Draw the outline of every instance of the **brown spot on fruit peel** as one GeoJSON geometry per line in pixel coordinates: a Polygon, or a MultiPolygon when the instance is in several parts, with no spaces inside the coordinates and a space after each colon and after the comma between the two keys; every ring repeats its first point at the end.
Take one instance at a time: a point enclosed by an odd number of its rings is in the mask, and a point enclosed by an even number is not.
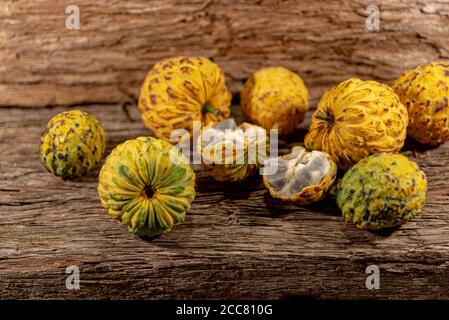
{"type": "Polygon", "coordinates": [[[436,113],[441,111],[447,107],[448,105],[448,99],[447,97],[443,97],[442,101],[440,102],[436,102],[435,105],[435,111],[436,113]]]}
{"type": "Polygon", "coordinates": [[[189,60],[191,59],[189,59],[185,57],[179,60],[181,61],[179,62],[192,65],[193,63],[189,60]]]}
{"type": "Polygon", "coordinates": [[[198,88],[193,85],[193,83],[187,80],[186,79],[183,83],[184,87],[191,93],[194,95],[196,95],[198,92],[199,91],[198,88]]]}
{"type": "Polygon", "coordinates": [[[180,68],[181,72],[185,74],[189,74],[191,72],[191,68],[184,66],[180,68]]]}
{"type": "Polygon", "coordinates": [[[170,87],[168,87],[166,91],[168,96],[173,99],[177,99],[178,97],[174,92],[172,88],[170,87]]]}

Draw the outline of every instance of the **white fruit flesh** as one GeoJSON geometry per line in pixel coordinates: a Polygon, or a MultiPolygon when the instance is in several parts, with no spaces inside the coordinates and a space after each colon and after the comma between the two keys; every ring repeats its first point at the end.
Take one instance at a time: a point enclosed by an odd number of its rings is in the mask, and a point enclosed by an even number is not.
{"type": "Polygon", "coordinates": [[[239,157],[232,162],[244,161],[245,154],[248,152],[247,148],[254,148],[258,160],[260,157],[256,148],[259,144],[265,146],[267,142],[266,139],[265,130],[256,126],[245,124],[237,126],[234,119],[229,118],[220,122],[213,127],[205,130],[201,136],[201,140],[202,156],[208,158],[220,158],[227,155],[222,154],[222,150],[229,150],[231,155],[235,157],[238,153],[239,157]]]}
{"type": "MultiPolygon", "coordinates": [[[[289,155],[269,160],[269,162],[278,161],[278,169],[275,174],[267,176],[269,184],[281,195],[290,196],[298,193],[305,188],[309,186],[318,185],[325,176],[329,173],[331,166],[328,159],[325,154],[319,151],[315,151],[307,152],[303,147],[295,147],[289,155]]],[[[269,163],[269,165],[275,165],[275,163],[269,163]]]]}

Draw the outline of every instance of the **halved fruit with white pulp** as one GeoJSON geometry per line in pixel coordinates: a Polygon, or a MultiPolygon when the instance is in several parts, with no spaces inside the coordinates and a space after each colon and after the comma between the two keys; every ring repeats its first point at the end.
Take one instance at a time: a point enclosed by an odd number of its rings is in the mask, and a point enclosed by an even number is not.
{"type": "Polygon", "coordinates": [[[209,175],[220,181],[241,181],[255,174],[263,162],[267,157],[267,146],[269,146],[266,134],[266,130],[260,127],[246,123],[237,126],[234,119],[229,118],[218,123],[203,130],[200,137],[197,142],[197,152],[201,155],[203,167],[209,175]]]}
{"type": "Polygon", "coordinates": [[[305,205],[318,201],[324,198],[334,183],[336,178],[337,168],[335,163],[326,152],[314,151],[309,152],[303,147],[297,146],[293,148],[291,153],[280,157],[269,159],[264,167],[269,168],[276,168],[269,174],[264,174],[263,178],[264,184],[269,191],[272,197],[305,205]]]}

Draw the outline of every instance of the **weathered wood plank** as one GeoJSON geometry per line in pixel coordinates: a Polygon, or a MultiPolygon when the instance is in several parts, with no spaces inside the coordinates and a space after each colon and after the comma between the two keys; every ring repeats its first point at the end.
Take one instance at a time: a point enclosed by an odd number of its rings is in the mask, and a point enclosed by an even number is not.
{"type": "MultiPolygon", "coordinates": [[[[273,200],[264,189],[259,177],[240,184],[217,183],[197,169],[197,196],[185,222],[171,233],[149,241],[134,237],[125,229],[110,219],[100,204],[96,191],[98,170],[88,176],[72,181],[64,181],[47,173],[38,160],[39,135],[50,117],[66,108],[29,109],[4,108],[0,110],[0,298],[276,298],[292,296],[307,296],[323,298],[449,298],[448,278],[449,270],[449,192],[448,187],[449,144],[428,151],[408,143],[404,153],[420,164],[429,178],[428,201],[422,214],[390,235],[380,235],[360,230],[342,221],[333,197],[309,207],[302,207],[273,200]],[[81,268],[81,290],[70,291],[65,288],[65,268],[74,263],[81,268]],[[365,267],[376,263],[381,271],[381,289],[370,291],[365,288],[365,267]]],[[[108,142],[107,153],[121,141],[150,133],[139,120],[138,110],[130,107],[131,122],[119,105],[94,105],[82,107],[100,118],[106,129],[108,142]]],[[[287,141],[281,142],[282,151],[301,142],[307,122],[287,141]]]]}
{"type": "MultiPolygon", "coordinates": [[[[332,196],[321,203],[305,208],[279,202],[270,198],[257,177],[241,184],[217,183],[198,170],[197,197],[185,223],[169,234],[148,242],[134,237],[108,217],[99,202],[96,192],[98,170],[88,176],[72,181],[64,181],[47,173],[39,162],[37,151],[40,133],[50,116],[67,108],[32,110],[11,107],[36,107],[82,104],[102,121],[107,130],[108,152],[121,141],[149,133],[138,119],[137,109],[131,107],[131,122],[117,103],[135,98],[145,73],[157,59],[171,55],[204,55],[212,58],[224,69],[230,87],[237,93],[247,76],[262,66],[283,65],[301,74],[311,90],[312,102],[331,85],[352,76],[389,81],[406,68],[435,59],[447,59],[449,55],[449,7],[446,1],[382,1],[381,6],[381,32],[368,32],[364,29],[366,3],[362,1],[234,1],[232,7],[226,1],[96,1],[78,0],[81,11],[81,31],[67,31],[64,26],[66,1],[5,0],[0,3],[0,106],[9,107],[0,109],[0,298],[277,298],[295,295],[325,298],[448,298],[449,240],[448,144],[428,151],[409,142],[403,152],[421,165],[429,180],[429,197],[423,214],[388,236],[369,233],[342,222],[332,196]],[[65,268],[73,263],[81,267],[81,290],[71,291],[65,288],[65,268]],[[365,267],[376,263],[381,269],[381,290],[370,291],[365,288],[365,267]],[[89,105],[93,103],[106,103],[110,105],[89,105]]],[[[284,151],[303,140],[307,122],[288,140],[280,143],[284,151]]]]}
{"type": "Polygon", "coordinates": [[[259,67],[271,65],[282,65],[299,73],[304,78],[315,100],[328,87],[352,76],[390,81],[405,69],[431,60],[449,58],[449,6],[447,1],[433,0],[381,1],[380,6],[381,32],[366,32],[365,25],[367,2],[362,0],[348,1],[327,0],[315,1],[232,1],[232,5],[227,1],[182,0],[124,1],[100,0],[76,0],[81,12],[81,30],[69,30],[65,28],[66,6],[73,3],[63,0],[2,0],[0,6],[0,105],[37,107],[57,105],[100,103],[119,103],[129,95],[136,97],[147,70],[160,58],[175,55],[203,55],[214,59],[224,70],[231,89],[236,93],[246,78],[259,67]]]}

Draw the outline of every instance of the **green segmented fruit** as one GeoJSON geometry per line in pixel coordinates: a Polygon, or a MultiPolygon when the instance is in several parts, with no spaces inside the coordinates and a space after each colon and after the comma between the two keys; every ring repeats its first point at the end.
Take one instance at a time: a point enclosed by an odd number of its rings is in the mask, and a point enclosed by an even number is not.
{"type": "Polygon", "coordinates": [[[129,140],[117,146],[108,157],[100,171],[98,191],[103,207],[107,208],[110,216],[129,228],[129,231],[139,236],[153,236],[168,232],[176,225],[184,221],[186,213],[195,197],[195,174],[180,151],[167,142],[151,137],[140,137],[133,140],[129,140]]]}

